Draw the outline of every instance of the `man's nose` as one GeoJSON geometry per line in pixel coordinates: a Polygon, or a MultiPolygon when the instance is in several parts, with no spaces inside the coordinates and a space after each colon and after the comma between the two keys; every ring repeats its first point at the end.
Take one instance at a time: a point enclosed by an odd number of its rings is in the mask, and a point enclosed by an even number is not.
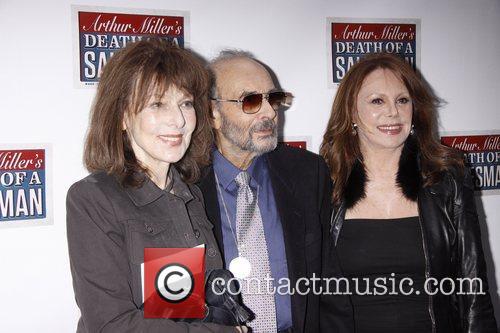
{"type": "Polygon", "coordinates": [[[264,118],[265,117],[270,119],[274,119],[276,117],[277,113],[277,112],[271,105],[268,100],[268,98],[265,98],[263,97],[261,108],[259,111],[259,115],[264,118]]]}

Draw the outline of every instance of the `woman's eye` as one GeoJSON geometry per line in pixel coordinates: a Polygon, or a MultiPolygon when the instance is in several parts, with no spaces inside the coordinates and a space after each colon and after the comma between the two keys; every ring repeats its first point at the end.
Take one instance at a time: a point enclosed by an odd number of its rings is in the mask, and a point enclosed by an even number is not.
{"type": "Polygon", "coordinates": [[[160,101],[156,102],[153,102],[151,105],[151,107],[156,108],[161,108],[163,106],[162,102],[158,102],[160,101]]]}
{"type": "Polygon", "coordinates": [[[194,102],[190,100],[185,100],[187,101],[182,102],[181,106],[184,108],[193,108],[194,106],[194,102]]]}
{"type": "Polygon", "coordinates": [[[372,100],[371,103],[377,105],[381,105],[383,102],[384,101],[380,98],[376,98],[372,100]]]}
{"type": "Polygon", "coordinates": [[[408,98],[404,97],[402,99],[401,97],[398,101],[399,104],[406,104],[410,102],[410,100],[408,98]]]}

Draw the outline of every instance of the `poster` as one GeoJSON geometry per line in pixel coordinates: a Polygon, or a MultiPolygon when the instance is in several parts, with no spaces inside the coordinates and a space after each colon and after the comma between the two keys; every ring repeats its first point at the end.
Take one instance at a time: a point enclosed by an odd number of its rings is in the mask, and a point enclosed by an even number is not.
{"type": "Polygon", "coordinates": [[[288,146],[308,150],[312,149],[311,148],[311,144],[312,138],[309,136],[286,136],[288,137],[281,138],[280,137],[279,142],[284,144],[288,146]]]}
{"type": "Polygon", "coordinates": [[[367,54],[383,52],[397,54],[404,58],[414,69],[419,68],[420,62],[420,20],[416,19],[379,19],[373,18],[369,19],[351,18],[327,18],[328,78],[328,83],[329,87],[333,87],[339,84],[351,66],[355,64],[362,57],[367,54]]]}
{"type": "Polygon", "coordinates": [[[43,225],[48,225],[53,224],[52,215],[52,197],[51,192],[52,188],[51,177],[51,150],[49,145],[43,144],[35,144],[31,145],[21,144],[2,144],[0,147],[0,227],[43,225]]]}
{"type": "Polygon", "coordinates": [[[464,133],[449,133],[441,136],[441,142],[445,145],[463,151],[468,165],[471,169],[474,176],[475,189],[483,194],[500,194],[500,130],[494,130],[496,131],[464,133]]]}
{"type": "Polygon", "coordinates": [[[123,8],[93,7],[89,6],[72,6],[72,19],[74,54],[74,79],[76,87],[93,87],[98,83],[104,66],[114,53],[127,45],[127,43],[137,41],[145,38],[156,37],[164,38],[181,47],[187,46],[189,34],[188,27],[189,16],[188,12],[123,8]]]}

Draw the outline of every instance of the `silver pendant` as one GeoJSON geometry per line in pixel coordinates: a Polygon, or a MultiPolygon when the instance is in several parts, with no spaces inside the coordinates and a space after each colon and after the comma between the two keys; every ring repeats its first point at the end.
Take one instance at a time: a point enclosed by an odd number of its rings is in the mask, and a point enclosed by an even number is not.
{"type": "Polygon", "coordinates": [[[235,277],[239,279],[243,279],[249,276],[251,271],[251,265],[249,261],[249,260],[244,257],[240,256],[239,256],[230,261],[229,270],[232,272],[235,277]]]}

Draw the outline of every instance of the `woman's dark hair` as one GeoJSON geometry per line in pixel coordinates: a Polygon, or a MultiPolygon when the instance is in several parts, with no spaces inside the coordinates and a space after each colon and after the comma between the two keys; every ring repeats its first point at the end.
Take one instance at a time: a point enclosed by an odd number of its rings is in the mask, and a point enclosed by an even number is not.
{"type": "Polygon", "coordinates": [[[364,80],[369,74],[378,69],[386,69],[392,71],[406,86],[413,102],[413,114],[412,119],[415,131],[414,136],[420,152],[420,165],[425,187],[439,182],[443,171],[454,168],[463,168],[463,156],[455,150],[440,144],[437,128],[437,112],[440,102],[420,75],[415,72],[407,62],[397,56],[384,53],[366,55],[357,63],[350,68],[338,87],[327,128],[320,148],[320,152],[330,168],[330,175],[334,183],[332,199],[333,203],[339,203],[342,196],[353,166],[357,159],[362,160],[358,136],[352,135],[352,124],[355,123],[354,118],[357,97],[364,80]]]}
{"type": "Polygon", "coordinates": [[[125,112],[135,114],[141,111],[152,94],[162,95],[172,85],[187,92],[193,96],[197,122],[196,127],[193,133],[190,146],[182,159],[174,164],[185,182],[192,183],[198,180],[201,168],[209,163],[210,150],[213,142],[209,98],[209,93],[211,86],[211,78],[203,60],[191,51],[179,47],[166,40],[155,38],[131,43],[113,55],[104,68],[92,109],[84,150],[84,164],[90,172],[103,171],[116,176],[124,186],[140,186],[145,178],[140,176],[143,172],[148,173],[148,169],[136,159],[126,132],[122,128],[125,112]]]}

